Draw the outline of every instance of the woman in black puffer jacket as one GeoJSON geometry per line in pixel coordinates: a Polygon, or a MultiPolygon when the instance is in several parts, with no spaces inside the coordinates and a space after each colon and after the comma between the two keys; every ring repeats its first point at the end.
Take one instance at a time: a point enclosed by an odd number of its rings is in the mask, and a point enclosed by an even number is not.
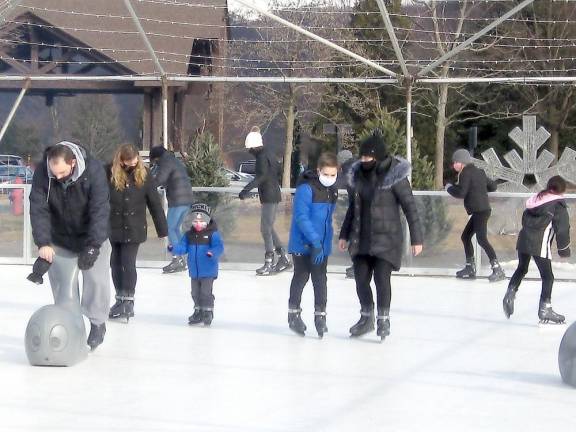
{"type": "Polygon", "coordinates": [[[166,237],[168,233],[167,223],[160,197],[154,180],[143,163],[136,148],[128,143],[119,147],[114,157],[113,162],[108,168],[108,175],[110,191],[110,241],[112,246],[111,263],[112,277],[116,292],[116,302],[110,310],[109,318],[124,318],[128,319],[134,315],[134,297],[137,278],[136,265],[137,252],[140,244],[146,241],[147,235],[146,206],[150,212],[159,238],[166,237]]]}
{"type": "Polygon", "coordinates": [[[381,133],[377,131],[360,143],[360,160],[353,165],[349,177],[349,187],[353,192],[345,219],[340,234],[339,248],[344,251],[347,247],[353,260],[357,293],[361,304],[361,318],[350,330],[351,336],[360,336],[374,329],[374,303],[370,284],[373,274],[376,287],[377,299],[377,333],[383,340],[390,332],[389,312],[391,299],[391,271],[400,269],[403,246],[403,240],[400,207],[405,214],[409,227],[413,254],[418,255],[422,249],[422,233],[415,202],[408,178],[410,171],[410,164],[401,158],[389,155],[381,133]]]}

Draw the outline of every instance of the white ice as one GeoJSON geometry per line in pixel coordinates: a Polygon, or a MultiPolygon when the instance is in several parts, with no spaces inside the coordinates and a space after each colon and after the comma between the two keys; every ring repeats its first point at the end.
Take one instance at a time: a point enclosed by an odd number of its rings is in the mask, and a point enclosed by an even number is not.
{"type": "MultiPolygon", "coordinates": [[[[390,337],[380,344],[374,333],[356,341],[348,338],[348,328],[357,320],[359,308],[353,282],[338,274],[329,274],[328,334],[320,341],[314,330],[312,288],[307,285],[303,299],[303,317],[309,329],[305,338],[290,333],[285,319],[291,273],[258,278],[249,272],[223,271],[215,285],[215,317],[211,328],[187,326],[192,307],[186,274],[160,275],[159,270],[143,269],[139,272],[135,318],[128,324],[109,322],[105,342],[81,364],[70,368],[29,367],[22,342],[27,320],[37,308],[52,301],[48,285],[36,286],[24,279],[31,267],[1,266],[0,293],[0,431],[330,431],[557,431],[576,431],[576,390],[563,384],[558,373],[557,351],[566,326],[538,326],[536,312],[540,287],[537,281],[525,281],[518,295],[516,313],[507,321],[500,306],[507,282],[490,284],[485,280],[470,282],[448,278],[394,277],[390,337]]],[[[570,321],[576,317],[576,291],[574,283],[556,282],[552,305],[570,321]]]]}

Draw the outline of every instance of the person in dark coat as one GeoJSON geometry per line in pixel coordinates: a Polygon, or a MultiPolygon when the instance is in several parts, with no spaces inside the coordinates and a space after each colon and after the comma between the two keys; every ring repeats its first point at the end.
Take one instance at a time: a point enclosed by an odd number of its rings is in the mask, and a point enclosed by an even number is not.
{"type": "Polygon", "coordinates": [[[483,170],[474,165],[470,153],[465,149],[459,149],[454,153],[452,158],[454,171],[458,172],[458,179],[455,185],[448,184],[446,190],[452,197],[463,199],[466,211],[470,216],[461,236],[466,256],[466,264],[464,268],[456,273],[457,277],[463,279],[476,279],[476,268],[474,256],[474,249],[471,236],[476,235],[476,240],[486,253],[491,264],[492,272],[488,278],[490,282],[496,282],[505,279],[505,274],[498,261],[497,256],[487,237],[487,226],[491,213],[491,209],[488,198],[488,193],[497,190],[497,184],[488,178],[483,170]]]}
{"type": "MultiPolygon", "coordinates": [[[[175,157],[173,153],[169,152],[162,146],[154,146],[149,153],[152,166],[151,171],[157,185],[165,189],[168,206],[167,219],[168,227],[169,251],[178,242],[182,235],[182,222],[193,201],[193,197],[190,180],[185,165],[175,157]]],[[[172,273],[186,270],[186,264],[184,259],[173,254],[172,261],[162,269],[164,273],[172,273]]]]}
{"type": "Polygon", "coordinates": [[[203,203],[196,203],[190,208],[191,227],[189,231],[185,233],[174,249],[174,253],[181,255],[187,255],[189,274],[191,281],[191,295],[194,302],[194,312],[188,319],[188,324],[193,325],[202,323],[208,327],[212,322],[214,305],[213,284],[218,275],[219,259],[224,251],[224,245],[215,221],[211,216],[211,210],[209,206],[203,203]]]}
{"type": "Polygon", "coordinates": [[[30,195],[30,216],[34,241],[38,248],[39,257],[51,264],[48,273],[55,301],[58,295],[57,291],[61,282],[57,278],[76,270],[68,267],[59,260],[59,256],[70,258],[77,257],[78,265],[83,277],[81,305],[83,313],[90,320],[91,328],[87,343],[93,350],[103,342],[106,330],[105,321],[107,317],[110,299],[109,266],[110,255],[109,230],[109,191],[105,170],[99,161],[89,156],[83,148],[71,142],[64,141],[48,148],[44,154],[44,162],[39,165],[34,173],[30,195]]]}
{"type": "Polygon", "coordinates": [[[327,289],[327,279],[326,275],[328,258],[331,253],[333,232],[332,220],[338,193],[335,185],[338,173],[338,165],[336,157],[332,154],[325,153],[321,155],[318,161],[318,168],[316,172],[308,171],[304,172],[296,189],[294,200],[293,211],[288,250],[292,254],[294,265],[294,273],[291,281],[289,302],[288,321],[290,329],[303,336],[306,330],[306,326],[301,318],[301,309],[300,304],[303,290],[311,275],[314,292],[314,319],[317,332],[320,338],[327,332],[326,319],[327,289]]]}
{"type": "Polygon", "coordinates": [[[160,196],[157,191],[156,183],[145,166],[136,148],[130,144],[126,144],[119,147],[114,156],[112,164],[107,169],[110,191],[110,240],[112,248],[111,261],[112,278],[116,293],[116,301],[109,313],[109,318],[129,318],[134,316],[134,298],[137,279],[136,262],[137,255],[140,244],[146,241],[147,235],[146,206],[149,210],[159,238],[167,237],[168,233],[167,223],[160,196]]]}
{"type": "Polygon", "coordinates": [[[422,250],[422,231],[416,205],[408,178],[411,168],[409,163],[400,157],[389,155],[381,132],[377,130],[360,143],[360,160],[353,165],[349,178],[349,184],[353,191],[346,216],[340,232],[339,248],[343,251],[348,249],[353,261],[357,293],[361,307],[361,316],[359,321],[349,329],[352,337],[360,336],[374,329],[374,303],[370,283],[373,275],[375,280],[377,299],[377,333],[383,340],[390,332],[389,312],[391,300],[391,271],[400,269],[403,246],[403,238],[400,208],[408,221],[413,255],[419,255],[422,250]]]}
{"type": "Polygon", "coordinates": [[[261,234],[264,242],[265,252],[264,265],[256,270],[256,275],[269,275],[278,273],[292,267],[290,260],[274,228],[278,204],[281,200],[281,193],[278,178],[278,165],[273,156],[263,144],[262,137],[258,126],[253,126],[245,141],[245,147],[256,157],[255,178],[243,188],[238,197],[242,200],[248,197],[252,189],[258,188],[261,206],[261,234]],[[275,264],[275,251],[278,257],[275,264]]]}
{"type": "Polygon", "coordinates": [[[538,313],[541,322],[564,323],[565,316],[558,314],[551,307],[551,297],[554,278],[551,264],[552,256],[551,247],[554,237],[556,237],[558,255],[563,258],[570,257],[570,229],[569,216],[565,199],[563,195],[566,189],[566,182],[559,176],[553,176],[549,180],[545,189],[528,199],[522,218],[522,228],[519,234],[516,247],[519,259],[518,267],[511,278],[503,302],[504,313],[508,319],[513,313],[515,296],[522,281],[528,270],[530,262],[533,258],[541,275],[542,285],[538,313]]]}

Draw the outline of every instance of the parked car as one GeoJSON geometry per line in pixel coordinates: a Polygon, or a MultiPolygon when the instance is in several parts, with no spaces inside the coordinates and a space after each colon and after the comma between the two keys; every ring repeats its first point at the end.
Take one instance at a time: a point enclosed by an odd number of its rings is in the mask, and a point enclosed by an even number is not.
{"type": "Polygon", "coordinates": [[[22,157],[14,155],[0,155],[0,166],[4,165],[17,166],[24,166],[24,163],[22,157]]]}
{"type": "Polygon", "coordinates": [[[24,184],[32,184],[33,171],[27,166],[15,165],[0,165],[0,184],[11,184],[15,183],[17,178],[20,178],[24,184]]]}
{"type": "Polygon", "coordinates": [[[256,160],[254,160],[256,159],[250,160],[243,162],[242,161],[239,165],[238,172],[241,173],[253,175],[255,174],[255,168],[256,160]]]}
{"type": "Polygon", "coordinates": [[[239,186],[243,187],[251,181],[252,181],[254,177],[252,175],[244,173],[234,171],[227,168],[220,168],[223,174],[229,181],[230,186],[239,186]]]}

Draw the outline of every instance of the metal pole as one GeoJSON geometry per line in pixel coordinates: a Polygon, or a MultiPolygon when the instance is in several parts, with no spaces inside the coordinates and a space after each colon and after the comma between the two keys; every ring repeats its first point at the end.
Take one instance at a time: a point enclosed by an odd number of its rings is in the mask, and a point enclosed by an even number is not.
{"type": "Polygon", "coordinates": [[[397,58],[399,62],[404,75],[407,77],[409,73],[403,56],[391,21],[385,4],[383,0],[376,0],[381,13],[383,18],[384,23],[391,41],[397,58]]]}
{"type": "MultiPolygon", "coordinates": [[[[410,164],[412,164],[412,123],[411,119],[412,111],[412,83],[410,82],[406,88],[406,149],[407,159],[410,164]]],[[[409,179],[410,183],[412,179],[410,174],[409,179]]]]}
{"type": "Polygon", "coordinates": [[[30,80],[26,80],[23,87],[20,92],[9,113],[0,131],[0,143],[3,138],[23,98],[26,92],[30,85],[30,80]]]}
{"type": "Polygon", "coordinates": [[[533,0],[525,0],[489,25],[472,36],[438,59],[422,69],[417,74],[417,76],[422,76],[429,72],[439,65],[443,63],[473,43],[473,42],[481,37],[510,17],[535,1],[533,0]]]}
{"type": "Polygon", "coordinates": [[[168,149],[168,89],[167,82],[164,78],[162,81],[162,119],[163,141],[163,145],[165,149],[168,149]]]}
{"type": "Polygon", "coordinates": [[[394,71],[389,70],[370,60],[331,42],[313,33],[306,30],[301,27],[279,17],[256,5],[247,2],[243,0],[233,0],[248,8],[256,11],[263,15],[313,39],[326,45],[336,50],[370,66],[393,77],[398,76],[394,71]]]}

